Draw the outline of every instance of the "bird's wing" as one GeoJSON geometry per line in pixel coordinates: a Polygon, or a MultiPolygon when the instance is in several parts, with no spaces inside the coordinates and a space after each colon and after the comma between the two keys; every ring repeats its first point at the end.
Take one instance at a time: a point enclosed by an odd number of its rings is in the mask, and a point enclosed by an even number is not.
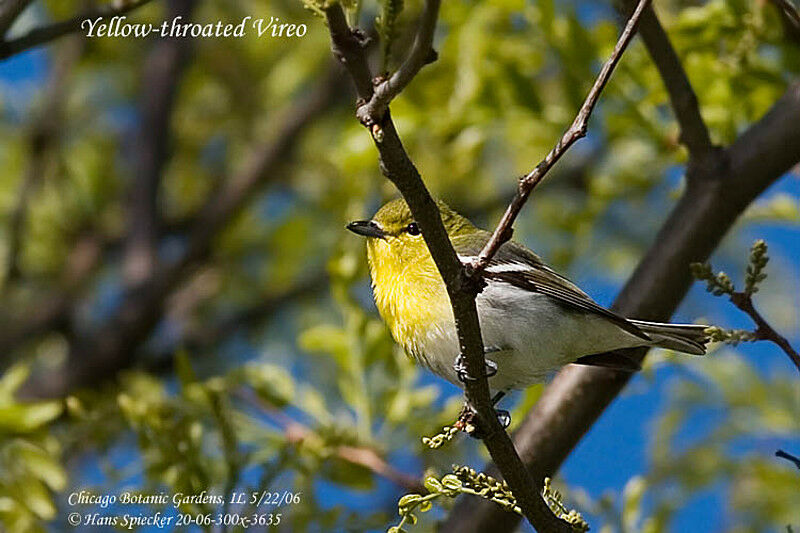
{"type": "Polygon", "coordinates": [[[640,371],[642,367],[640,362],[634,357],[628,355],[627,350],[618,351],[587,355],[575,360],[574,364],[607,368],[615,370],[634,373],[640,371]]]}
{"type": "MultiPolygon", "coordinates": [[[[651,340],[641,329],[623,317],[606,309],[595,302],[584,292],[570,281],[550,268],[532,251],[514,242],[508,242],[502,245],[490,262],[484,274],[487,279],[504,282],[521,289],[549,296],[569,308],[602,316],[613,322],[626,331],[645,340],[651,340]]],[[[477,239],[474,234],[468,238],[456,238],[453,242],[462,260],[473,259],[480,251],[482,245],[488,238],[488,234],[477,239]]]]}

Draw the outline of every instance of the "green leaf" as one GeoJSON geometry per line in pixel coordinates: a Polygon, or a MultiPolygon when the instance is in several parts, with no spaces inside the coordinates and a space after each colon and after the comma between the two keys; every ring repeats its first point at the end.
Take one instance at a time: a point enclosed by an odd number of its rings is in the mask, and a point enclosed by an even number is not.
{"type": "Polygon", "coordinates": [[[44,449],[30,442],[19,439],[16,439],[13,452],[28,471],[36,477],[46,483],[51,490],[58,491],[63,490],[66,485],[67,479],[66,471],[62,466],[60,462],[44,449]]]}
{"type": "Polygon", "coordinates": [[[63,411],[63,402],[55,401],[42,402],[4,406],[0,406],[0,431],[26,433],[37,429],[54,420],[60,416],[63,411]]]}
{"type": "Polygon", "coordinates": [[[13,395],[22,385],[28,377],[30,373],[29,366],[21,363],[17,363],[6,370],[0,381],[0,402],[6,402],[13,401],[13,395]]]}
{"type": "Polygon", "coordinates": [[[186,350],[178,350],[175,354],[175,364],[177,376],[182,386],[185,387],[192,383],[196,382],[197,378],[186,350]]]}
{"type": "Polygon", "coordinates": [[[56,514],[56,508],[54,504],[50,493],[42,482],[30,477],[20,482],[20,491],[19,495],[23,503],[27,507],[40,518],[44,520],[52,520],[56,514]]]}
{"type": "Polygon", "coordinates": [[[363,491],[371,491],[375,486],[373,473],[368,468],[334,457],[327,461],[320,473],[329,480],[344,486],[363,491]]]}
{"type": "Polygon", "coordinates": [[[245,381],[252,387],[259,397],[270,405],[278,407],[282,407],[294,401],[296,392],[296,387],[294,379],[288,371],[283,366],[260,363],[254,363],[246,366],[243,372],[245,381]]]}
{"type": "Polygon", "coordinates": [[[329,325],[321,325],[309,329],[303,332],[298,339],[298,343],[302,349],[312,352],[319,352],[331,355],[341,369],[345,370],[350,369],[351,361],[351,349],[348,339],[347,332],[340,328],[329,325]]]}

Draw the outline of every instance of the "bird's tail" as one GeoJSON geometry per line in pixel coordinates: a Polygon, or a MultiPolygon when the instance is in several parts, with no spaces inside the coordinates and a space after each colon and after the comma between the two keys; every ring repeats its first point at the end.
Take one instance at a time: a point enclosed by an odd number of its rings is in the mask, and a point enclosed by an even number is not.
{"type": "Polygon", "coordinates": [[[665,348],[696,355],[703,355],[706,353],[705,344],[709,340],[707,336],[704,332],[708,326],[703,325],[683,324],[672,324],[642,321],[636,320],[629,320],[654,340],[654,345],[665,348]]]}

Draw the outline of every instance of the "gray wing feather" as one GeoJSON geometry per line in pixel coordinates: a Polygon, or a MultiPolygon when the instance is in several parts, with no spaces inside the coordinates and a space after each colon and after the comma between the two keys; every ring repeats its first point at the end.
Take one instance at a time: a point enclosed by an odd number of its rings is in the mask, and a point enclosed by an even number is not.
{"type": "MultiPolygon", "coordinates": [[[[568,307],[580,311],[600,315],[613,322],[624,330],[647,341],[652,339],[636,325],[619,315],[597,304],[584,292],[570,281],[550,268],[535,254],[526,248],[514,242],[504,243],[493,258],[484,274],[487,279],[508,283],[518,288],[546,295],[568,307]],[[508,267],[519,266],[530,267],[528,268],[503,270],[504,266],[508,267]]],[[[470,239],[454,239],[454,243],[459,254],[463,256],[476,256],[482,247],[481,242],[472,235],[470,239]]],[[[489,236],[488,232],[483,232],[481,241],[486,242],[489,236]]]]}

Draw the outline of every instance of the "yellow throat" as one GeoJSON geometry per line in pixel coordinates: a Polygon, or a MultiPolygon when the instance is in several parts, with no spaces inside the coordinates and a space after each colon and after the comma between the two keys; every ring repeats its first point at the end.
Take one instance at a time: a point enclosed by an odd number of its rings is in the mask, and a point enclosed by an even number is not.
{"type": "MultiPolygon", "coordinates": [[[[398,199],[385,204],[371,219],[351,222],[347,227],[355,233],[367,237],[368,260],[375,299],[378,310],[397,342],[404,347],[408,354],[419,359],[425,359],[422,350],[423,342],[431,336],[453,328],[453,315],[446,289],[410,210],[404,200],[398,199]]],[[[454,243],[463,239],[474,237],[482,231],[440,201],[436,203],[444,226],[454,243]]]]}
{"type": "Polygon", "coordinates": [[[376,305],[381,316],[388,326],[395,340],[412,356],[420,357],[420,342],[430,329],[448,320],[453,321],[452,312],[444,284],[426,246],[403,246],[391,240],[403,238],[390,236],[385,239],[371,238],[367,240],[368,260],[376,305]]]}

